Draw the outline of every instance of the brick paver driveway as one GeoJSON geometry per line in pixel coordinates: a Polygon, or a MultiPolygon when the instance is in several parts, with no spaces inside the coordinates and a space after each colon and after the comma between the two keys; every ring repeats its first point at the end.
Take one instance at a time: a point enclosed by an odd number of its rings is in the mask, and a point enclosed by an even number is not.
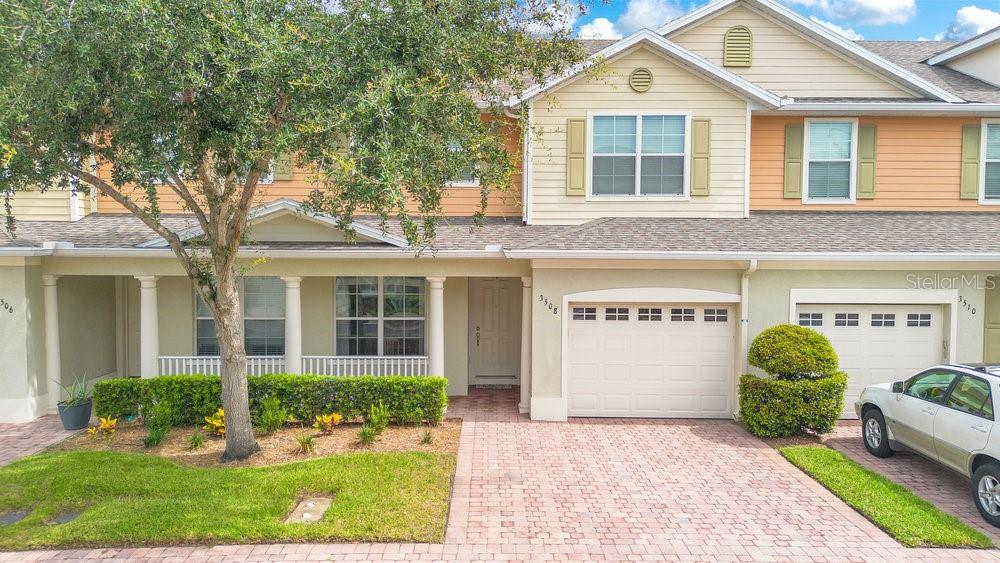
{"type": "Polygon", "coordinates": [[[516,390],[507,392],[481,392],[453,401],[449,414],[464,418],[447,538],[443,545],[361,544],[281,545],[81,550],[0,555],[0,560],[116,558],[121,559],[166,558],[179,561],[212,560],[322,560],[335,559],[428,561],[437,560],[804,560],[999,560],[994,551],[915,550],[903,548],[808,477],[783,460],[777,452],[729,421],[576,420],[569,423],[532,423],[515,413],[516,390]]]}
{"type": "Polygon", "coordinates": [[[890,458],[881,459],[868,454],[862,442],[860,425],[859,421],[841,421],[833,433],[824,440],[827,444],[841,451],[859,463],[910,489],[942,510],[948,512],[991,537],[995,544],[1000,546],[1000,529],[989,524],[980,516],[971,496],[969,479],[940,465],[913,453],[901,452],[890,458]]]}

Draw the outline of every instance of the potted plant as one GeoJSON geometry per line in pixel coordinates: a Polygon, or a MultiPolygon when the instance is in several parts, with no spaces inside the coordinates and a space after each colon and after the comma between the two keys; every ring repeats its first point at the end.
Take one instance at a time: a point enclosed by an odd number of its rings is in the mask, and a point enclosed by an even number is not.
{"type": "Polygon", "coordinates": [[[89,385],[85,374],[81,377],[76,377],[70,385],[63,385],[60,381],[60,385],[66,393],[67,398],[58,402],[58,411],[62,424],[66,430],[79,430],[88,426],[90,420],[92,407],[92,398],[89,392],[89,385]]]}

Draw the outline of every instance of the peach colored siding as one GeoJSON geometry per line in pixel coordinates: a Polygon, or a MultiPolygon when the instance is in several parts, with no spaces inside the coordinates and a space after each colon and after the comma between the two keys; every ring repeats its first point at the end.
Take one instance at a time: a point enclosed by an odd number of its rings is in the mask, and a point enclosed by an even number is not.
{"type": "Polygon", "coordinates": [[[924,210],[928,211],[983,210],[976,200],[959,200],[961,129],[963,125],[980,123],[977,118],[929,117],[861,117],[859,124],[877,124],[876,194],[874,199],[843,205],[803,205],[800,199],[783,199],[784,126],[789,123],[802,122],[803,117],[784,117],[761,116],[752,118],[751,163],[751,210],[924,210]]]}
{"type": "MultiPolygon", "coordinates": [[[[520,130],[512,126],[506,132],[505,139],[508,150],[513,154],[518,165],[514,173],[511,187],[507,191],[493,190],[488,198],[487,215],[496,216],[521,216],[521,195],[522,177],[520,168],[521,152],[520,130]]],[[[258,204],[284,198],[300,201],[306,198],[314,188],[307,170],[295,169],[292,181],[276,181],[272,184],[259,186],[258,204]]],[[[479,187],[449,187],[442,198],[443,216],[472,216],[479,208],[481,195],[479,187]]],[[[168,188],[164,187],[159,190],[159,203],[162,213],[182,213],[187,212],[178,196],[168,188]]],[[[98,212],[107,213],[123,213],[128,212],[110,197],[98,196],[98,212]]],[[[146,201],[144,194],[137,190],[128,194],[144,205],[146,201]]],[[[105,166],[98,169],[102,178],[110,178],[110,170],[105,166]]],[[[411,210],[416,212],[416,205],[410,205],[411,210]]]]}

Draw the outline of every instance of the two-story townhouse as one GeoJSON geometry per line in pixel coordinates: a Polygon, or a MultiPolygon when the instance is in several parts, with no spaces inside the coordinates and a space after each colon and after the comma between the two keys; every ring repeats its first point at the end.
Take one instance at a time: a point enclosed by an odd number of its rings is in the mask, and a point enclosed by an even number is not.
{"type": "MultiPolygon", "coordinates": [[[[303,173],[276,162],[269,188],[253,219],[253,244],[242,251],[248,261],[262,257],[242,283],[249,372],[441,374],[448,378],[451,395],[479,385],[520,385],[520,409],[535,419],[561,420],[571,416],[730,417],[737,414],[736,387],[750,339],[767,326],[788,322],[814,327],[830,336],[850,377],[849,396],[873,381],[887,381],[940,361],[1000,361],[1000,243],[1000,53],[1000,29],[965,42],[852,42],[770,0],[718,0],[675,21],[616,41],[583,41],[592,56],[586,64],[510,99],[511,108],[528,107],[531,127],[511,135],[511,151],[523,151],[522,174],[507,193],[492,195],[487,225],[475,229],[468,217],[480,195],[474,179],[449,186],[436,252],[415,256],[400,236],[363,216],[354,221],[360,243],[347,245],[333,218],[301,214],[296,203],[311,189],[303,173]]],[[[55,382],[79,374],[132,376],[214,372],[219,368],[212,323],[167,247],[142,224],[101,197],[69,221],[22,220],[17,239],[0,239],[3,420],[28,420],[51,409],[59,395],[55,382]]],[[[195,222],[176,206],[168,219],[190,239],[199,235],[195,222]]]]}

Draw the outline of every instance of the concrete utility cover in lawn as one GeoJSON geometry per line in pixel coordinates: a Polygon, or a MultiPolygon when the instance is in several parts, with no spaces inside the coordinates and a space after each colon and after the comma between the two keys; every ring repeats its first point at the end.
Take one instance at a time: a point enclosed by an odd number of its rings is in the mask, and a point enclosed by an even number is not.
{"type": "Polygon", "coordinates": [[[331,505],[333,499],[329,497],[321,497],[318,496],[305,498],[298,503],[284,523],[314,523],[320,521],[325,513],[331,505]]]}
{"type": "Polygon", "coordinates": [[[58,525],[66,523],[71,521],[77,518],[80,512],[69,511],[67,512],[63,512],[58,514],[47,522],[50,525],[58,525]]]}
{"type": "Polygon", "coordinates": [[[30,512],[25,510],[15,510],[0,514],[0,525],[12,525],[27,517],[30,512]]]}

